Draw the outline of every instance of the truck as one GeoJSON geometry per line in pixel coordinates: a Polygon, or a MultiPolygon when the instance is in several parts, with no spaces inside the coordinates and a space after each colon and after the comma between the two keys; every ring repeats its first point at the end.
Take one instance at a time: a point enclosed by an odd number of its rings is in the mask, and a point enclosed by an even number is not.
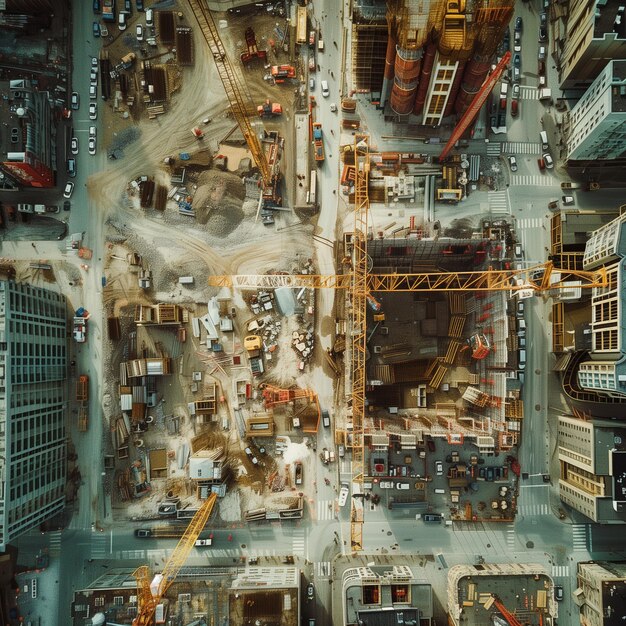
{"type": "Polygon", "coordinates": [[[313,124],[313,133],[314,153],[315,161],[319,163],[324,161],[325,157],[324,152],[323,140],[322,127],[321,123],[317,122],[313,124]]]}
{"type": "Polygon", "coordinates": [[[116,18],[115,11],[115,0],[103,0],[102,7],[102,16],[104,21],[111,22],[115,22],[116,18]]]}
{"type": "Polygon", "coordinates": [[[87,338],[87,319],[83,317],[73,317],[73,337],[77,343],[85,343],[87,338]]]}
{"type": "Polygon", "coordinates": [[[86,375],[80,375],[77,381],[76,386],[76,402],[84,402],[88,401],[89,383],[89,377],[86,375]]]}
{"type": "Polygon", "coordinates": [[[282,107],[280,103],[272,103],[269,99],[265,99],[267,100],[256,108],[260,117],[277,117],[282,115],[282,107]]]}
{"type": "Polygon", "coordinates": [[[271,75],[274,80],[276,84],[280,84],[284,83],[288,79],[292,79],[296,77],[295,67],[288,65],[277,65],[271,67],[271,75]]]}

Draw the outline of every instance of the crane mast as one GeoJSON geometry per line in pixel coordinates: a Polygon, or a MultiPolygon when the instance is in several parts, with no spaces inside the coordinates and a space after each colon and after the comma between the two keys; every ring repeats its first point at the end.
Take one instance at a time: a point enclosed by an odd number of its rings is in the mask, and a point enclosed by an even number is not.
{"type": "Polygon", "coordinates": [[[255,162],[260,172],[266,187],[271,187],[274,177],[260,142],[250,122],[250,118],[256,114],[256,108],[253,104],[250,94],[236,67],[231,64],[210,11],[200,0],[187,0],[194,15],[205,41],[211,52],[235,119],[246,141],[255,162]]]}
{"type": "Polygon", "coordinates": [[[133,622],[133,626],[152,626],[156,609],[168,589],[176,578],[180,570],[185,563],[199,536],[207,522],[213,510],[217,497],[213,492],[202,504],[193,517],[161,572],[162,577],[155,593],[153,595],[150,585],[150,571],[148,565],[140,566],[133,574],[137,582],[138,596],[138,613],[133,622]]]}

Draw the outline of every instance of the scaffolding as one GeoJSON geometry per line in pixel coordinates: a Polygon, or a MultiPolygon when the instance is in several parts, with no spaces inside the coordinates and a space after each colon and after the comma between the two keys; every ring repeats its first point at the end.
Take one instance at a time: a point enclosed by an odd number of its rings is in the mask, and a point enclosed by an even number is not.
{"type": "Polygon", "coordinates": [[[376,93],[380,92],[383,80],[388,35],[386,23],[362,23],[352,22],[351,48],[353,87],[357,92],[376,93]]]}

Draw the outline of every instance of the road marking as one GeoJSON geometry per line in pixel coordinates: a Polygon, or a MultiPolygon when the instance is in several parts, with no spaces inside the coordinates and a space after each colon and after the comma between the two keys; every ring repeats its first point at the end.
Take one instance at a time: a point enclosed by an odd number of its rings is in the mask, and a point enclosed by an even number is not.
{"type": "Polygon", "coordinates": [[[352,462],[353,461],[344,459],[340,461],[340,465],[339,466],[341,475],[342,474],[347,474],[352,475],[352,462]]]}
{"type": "Polygon", "coordinates": [[[530,154],[541,155],[541,144],[538,142],[505,142],[503,145],[503,152],[510,154],[530,154]]]}
{"type": "Polygon", "coordinates": [[[526,100],[539,100],[539,92],[537,87],[529,86],[520,86],[520,95],[521,99],[526,100]]]}
{"type": "Polygon", "coordinates": [[[560,183],[552,177],[547,175],[512,175],[510,181],[510,186],[539,187],[559,187],[560,183]]]}
{"type": "Polygon", "coordinates": [[[106,556],[108,552],[107,548],[108,544],[108,537],[102,533],[98,533],[92,536],[91,551],[91,558],[102,558],[106,556]]]}
{"type": "Polygon", "coordinates": [[[572,527],[573,551],[587,551],[588,528],[588,524],[573,524],[572,527]]]}
{"type": "Polygon", "coordinates": [[[507,530],[507,545],[509,549],[513,550],[515,546],[516,537],[514,524],[509,524],[507,530]]]}
{"type": "Polygon", "coordinates": [[[487,146],[487,156],[500,156],[502,148],[502,144],[498,142],[494,142],[496,143],[489,143],[487,146]]]}
{"type": "Polygon", "coordinates": [[[305,557],[305,545],[304,530],[298,529],[294,531],[294,535],[292,539],[292,554],[295,556],[305,557]]]}
{"type": "Polygon", "coordinates": [[[530,504],[528,505],[522,505],[518,507],[518,514],[525,516],[537,516],[546,515],[550,514],[550,509],[549,505],[545,504],[530,504]]]}
{"type": "Polygon", "coordinates": [[[56,556],[60,555],[61,551],[61,539],[62,531],[53,531],[48,533],[49,539],[49,552],[50,556],[56,556]]]}
{"type": "Polygon", "coordinates": [[[516,224],[519,229],[535,229],[543,226],[544,222],[543,218],[516,218],[516,224]]]}
{"type": "Polygon", "coordinates": [[[317,517],[318,521],[329,520],[334,519],[334,508],[333,506],[334,500],[317,500],[317,517]]]}
{"type": "Polygon", "coordinates": [[[505,191],[500,191],[488,192],[489,212],[496,214],[510,214],[509,204],[508,197],[506,189],[505,191]]]}
{"type": "Polygon", "coordinates": [[[326,579],[331,578],[332,566],[330,561],[325,561],[321,562],[314,562],[315,578],[321,578],[326,579]]]}
{"type": "Polygon", "coordinates": [[[552,565],[552,578],[559,577],[565,577],[563,578],[569,577],[570,573],[570,569],[569,565],[558,566],[552,565]]]}

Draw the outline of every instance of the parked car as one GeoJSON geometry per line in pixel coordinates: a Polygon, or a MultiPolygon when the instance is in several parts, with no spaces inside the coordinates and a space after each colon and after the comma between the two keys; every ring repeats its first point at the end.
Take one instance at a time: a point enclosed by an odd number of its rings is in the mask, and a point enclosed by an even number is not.
{"type": "Polygon", "coordinates": [[[514,83],[512,89],[512,99],[517,100],[520,98],[520,87],[519,83],[514,83]]]}
{"type": "Polygon", "coordinates": [[[93,24],[93,36],[96,37],[100,37],[100,25],[99,23],[94,21],[93,24]]]}
{"type": "Polygon", "coordinates": [[[519,53],[515,53],[513,57],[513,66],[519,68],[521,67],[521,54],[519,53]]]}
{"type": "Polygon", "coordinates": [[[71,204],[69,200],[65,200],[63,204],[63,210],[66,211],[70,211],[71,209],[71,204]]]}
{"type": "Polygon", "coordinates": [[[92,120],[96,120],[97,118],[97,103],[90,103],[89,106],[89,119],[92,120]]]}
{"type": "Polygon", "coordinates": [[[98,60],[96,57],[92,57],[91,60],[91,68],[95,70],[96,72],[98,71],[98,67],[99,65],[98,60]]]}
{"type": "Polygon", "coordinates": [[[67,182],[64,189],[64,194],[63,194],[65,199],[70,199],[72,195],[74,188],[74,183],[72,182],[67,182]]]}
{"type": "Polygon", "coordinates": [[[79,149],[78,138],[76,137],[72,137],[71,140],[71,152],[73,155],[77,155],[79,153],[79,149]]]}
{"type": "Polygon", "coordinates": [[[514,36],[514,52],[520,52],[521,50],[521,34],[519,31],[515,31],[514,36]]]}
{"type": "Polygon", "coordinates": [[[518,168],[517,166],[516,157],[513,155],[509,155],[508,158],[510,168],[512,172],[516,172],[518,168]]]}
{"type": "Polygon", "coordinates": [[[96,126],[90,126],[89,129],[89,136],[92,137],[96,137],[97,135],[97,130],[96,126]]]}
{"type": "Polygon", "coordinates": [[[136,7],[137,11],[144,11],[144,4],[143,0],[136,0],[136,7]]]}
{"type": "Polygon", "coordinates": [[[519,110],[519,101],[517,100],[512,100],[511,107],[511,116],[513,117],[517,117],[519,110]]]}
{"type": "Polygon", "coordinates": [[[543,161],[544,159],[545,167],[548,169],[552,169],[554,166],[553,160],[550,154],[546,153],[542,155],[543,161]]]}
{"type": "Polygon", "coordinates": [[[546,50],[545,46],[541,46],[539,47],[538,56],[538,60],[543,61],[545,61],[546,57],[546,50]]]}
{"type": "Polygon", "coordinates": [[[435,464],[435,468],[437,476],[442,476],[443,474],[443,465],[442,461],[436,461],[435,464]]]}
{"type": "Polygon", "coordinates": [[[307,597],[310,601],[311,600],[314,598],[314,587],[313,583],[309,583],[307,587],[307,597]]]}
{"type": "Polygon", "coordinates": [[[78,110],[80,105],[80,97],[78,93],[76,92],[72,92],[71,95],[71,109],[74,110],[78,110]]]}
{"type": "Polygon", "coordinates": [[[152,530],[150,529],[137,529],[134,531],[135,537],[142,538],[147,538],[152,537],[152,530]]]}
{"type": "Polygon", "coordinates": [[[139,42],[143,41],[143,27],[141,24],[137,24],[136,27],[136,37],[139,42]]]}
{"type": "Polygon", "coordinates": [[[92,69],[90,72],[90,84],[94,86],[98,85],[97,84],[98,78],[98,73],[92,69]]]}
{"type": "Polygon", "coordinates": [[[89,98],[92,99],[96,99],[97,97],[97,89],[96,85],[91,84],[89,88],[89,98]]]}
{"type": "Polygon", "coordinates": [[[118,15],[118,27],[120,31],[122,31],[126,30],[127,25],[126,20],[126,14],[122,12],[121,11],[118,15]]]}
{"type": "Polygon", "coordinates": [[[96,137],[92,136],[90,136],[88,142],[88,151],[90,155],[95,155],[96,153],[96,137]]]}
{"type": "Polygon", "coordinates": [[[73,179],[76,175],[76,163],[75,159],[72,158],[67,160],[66,167],[68,176],[72,177],[73,179]]]}
{"type": "Polygon", "coordinates": [[[548,36],[547,35],[547,28],[543,25],[539,27],[539,37],[538,37],[540,42],[544,42],[547,41],[548,36]]]}
{"type": "Polygon", "coordinates": [[[562,201],[564,205],[573,205],[575,202],[574,197],[572,196],[562,196],[562,201]]]}
{"type": "Polygon", "coordinates": [[[258,465],[258,460],[257,458],[252,451],[250,447],[245,447],[245,452],[248,457],[252,463],[254,465],[258,465]]]}
{"type": "Polygon", "coordinates": [[[516,18],[515,25],[515,31],[521,33],[523,28],[523,21],[521,16],[519,16],[516,18]]]}
{"type": "Polygon", "coordinates": [[[322,413],[322,420],[323,426],[327,428],[330,427],[330,416],[328,411],[326,410],[322,410],[321,415],[322,413]]]}
{"type": "Polygon", "coordinates": [[[554,591],[554,597],[556,601],[561,602],[564,598],[564,596],[563,587],[559,585],[560,586],[555,586],[554,591]]]}
{"type": "Polygon", "coordinates": [[[426,523],[441,523],[443,517],[439,514],[424,514],[422,520],[426,523]]]}

